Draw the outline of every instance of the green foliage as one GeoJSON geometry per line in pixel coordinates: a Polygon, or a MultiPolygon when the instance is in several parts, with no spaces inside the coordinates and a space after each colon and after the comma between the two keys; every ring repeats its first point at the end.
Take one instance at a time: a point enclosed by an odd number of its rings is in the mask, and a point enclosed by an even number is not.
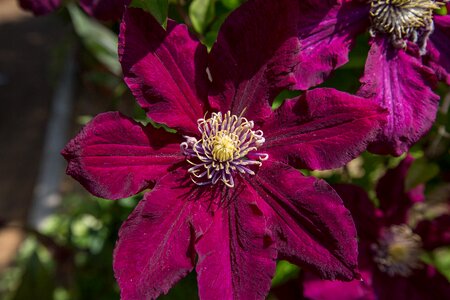
{"type": "Polygon", "coordinates": [[[298,276],[300,270],[297,266],[290,263],[286,261],[280,261],[277,263],[276,272],[274,277],[272,280],[272,287],[280,286],[281,285],[298,276]]]}
{"type": "Polygon", "coordinates": [[[0,286],[15,298],[5,298],[9,300],[36,299],[37,294],[39,300],[93,299],[102,300],[119,299],[119,290],[115,281],[112,268],[112,255],[118,232],[121,224],[127,217],[138,201],[143,196],[139,195],[113,202],[89,196],[85,193],[80,194],[74,193],[65,197],[63,210],[49,219],[42,234],[29,230],[29,237],[20,252],[17,267],[13,267],[7,272],[15,275],[11,278],[1,278],[0,286]]]}
{"type": "Polygon", "coordinates": [[[300,95],[301,93],[301,91],[297,91],[283,90],[274,100],[272,104],[272,109],[274,110],[278,108],[282,105],[285,100],[294,98],[300,95]]]}
{"type": "Polygon", "coordinates": [[[203,34],[205,30],[210,23],[213,19],[215,14],[215,0],[194,0],[189,7],[189,16],[192,23],[193,27],[196,31],[203,34]]]}
{"type": "Polygon", "coordinates": [[[196,278],[195,272],[191,272],[191,273],[181,280],[175,287],[170,290],[168,294],[162,296],[158,298],[161,300],[195,300],[199,299],[198,294],[196,278]]]}
{"type": "Polygon", "coordinates": [[[406,190],[409,190],[421,184],[424,184],[439,174],[439,167],[436,163],[430,162],[424,157],[415,160],[411,166],[408,172],[406,179],[405,186],[406,190]]]}
{"type": "Polygon", "coordinates": [[[433,263],[440,273],[441,272],[450,282],[450,247],[444,247],[442,248],[436,249],[432,254],[432,259],[433,263]]]}
{"type": "Polygon", "coordinates": [[[351,50],[349,54],[349,62],[340,68],[339,68],[332,73],[331,77],[322,84],[321,87],[331,87],[343,91],[354,93],[359,89],[360,85],[359,79],[362,76],[365,63],[369,49],[368,42],[369,38],[367,34],[357,37],[355,45],[351,50]]]}
{"type": "Polygon", "coordinates": [[[121,67],[118,58],[117,48],[118,42],[118,36],[108,28],[95,20],[85,15],[78,7],[73,4],[68,4],[67,7],[72,20],[73,25],[76,32],[86,49],[101,63],[112,73],[117,76],[121,76],[121,67]]]}
{"type": "Polygon", "coordinates": [[[445,5],[442,5],[440,9],[434,11],[436,14],[445,16],[448,13],[447,8],[445,5]]]}
{"type": "Polygon", "coordinates": [[[53,277],[50,271],[47,266],[43,264],[36,251],[33,252],[26,263],[24,268],[24,272],[14,296],[13,295],[12,300],[24,300],[35,299],[38,294],[40,299],[53,299],[53,292],[55,288],[53,277]]]}
{"type": "Polygon", "coordinates": [[[236,9],[243,1],[239,0],[220,0],[220,1],[227,9],[232,10],[236,9]]]}
{"type": "Polygon", "coordinates": [[[140,8],[149,13],[153,15],[158,22],[164,27],[166,27],[167,23],[168,9],[168,0],[132,0],[130,6],[136,8],[140,8]]]}

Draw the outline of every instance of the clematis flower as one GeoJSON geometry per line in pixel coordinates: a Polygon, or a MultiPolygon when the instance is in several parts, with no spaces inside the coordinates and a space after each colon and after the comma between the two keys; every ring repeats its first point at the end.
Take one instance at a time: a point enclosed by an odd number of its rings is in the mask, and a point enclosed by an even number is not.
{"type": "Polygon", "coordinates": [[[277,110],[271,110],[271,104],[276,95],[294,83],[291,71],[297,60],[299,42],[289,23],[298,11],[287,5],[289,1],[256,0],[246,2],[227,18],[210,53],[185,27],[169,20],[165,32],[152,16],[139,9],[130,8],[125,11],[119,38],[119,54],[126,82],[140,105],[151,119],[175,129],[177,133],[142,125],[116,112],[99,114],[62,151],[69,164],[66,171],[94,195],[110,199],[120,199],[151,188],[121,228],[114,255],[114,271],[121,290],[121,299],[153,299],[168,291],[175,283],[196,268],[200,299],[263,299],[269,290],[277,258],[288,260],[318,273],[321,277],[350,280],[358,276],[356,269],[356,232],[350,215],[339,197],[326,182],[302,175],[296,168],[325,169],[341,166],[366,148],[368,142],[375,137],[387,114],[373,102],[332,89],[317,89],[287,101],[277,110]]]}
{"type": "Polygon", "coordinates": [[[450,62],[449,58],[450,32],[450,16],[435,15],[433,11],[442,7],[444,2],[432,0],[374,0],[366,1],[352,0],[328,1],[324,0],[312,1],[292,0],[301,2],[301,13],[297,22],[299,39],[301,43],[299,63],[295,71],[297,79],[296,88],[307,89],[324,81],[332,71],[348,62],[348,55],[357,36],[365,32],[370,31],[370,47],[358,95],[374,100],[389,111],[388,122],[376,141],[370,145],[369,150],[373,153],[399,155],[405,152],[431,128],[436,116],[439,97],[431,91],[436,84],[436,73],[440,79],[449,83],[450,62]]]}
{"type": "Polygon", "coordinates": [[[379,209],[375,208],[364,190],[354,185],[339,185],[334,187],[354,216],[360,242],[359,249],[359,265],[363,281],[355,280],[351,282],[323,281],[310,273],[305,274],[304,289],[305,296],[312,300],[317,299],[382,299],[445,299],[450,293],[450,282],[434,268],[421,260],[421,256],[425,251],[429,251],[442,246],[450,245],[450,236],[448,232],[450,221],[450,214],[445,214],[433,220],[423,220],[413,227],[408,218],[408,212],[412,205],[424,200],[423,184],[409,191],[405,191],[405,181],[406,175],[413,161],[412,157],[408,157],[396,168],[388,171],[384,177],[380,179],[377,188],[377,195],[380,202],[379,209]]]}
{"type": "MultiPolygon", "coordinates": [[[[99,20],[106,21],[110,21],[119,20],[122,16],[125,4],[130,1],[118,0],[80,0],[79,4],[84,11],[91,16],[99,20]]],[[[19,5],[24,9],[33,12],[36,16],[45,15],[50,13],[61,7],[63,2],[60,0],[19,0],[19,5]]]]}

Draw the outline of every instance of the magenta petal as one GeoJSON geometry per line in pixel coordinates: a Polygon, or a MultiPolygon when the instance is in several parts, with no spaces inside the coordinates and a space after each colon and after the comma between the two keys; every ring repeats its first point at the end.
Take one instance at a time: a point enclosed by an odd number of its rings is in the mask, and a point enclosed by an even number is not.
{"type": "Polygon", "coordinates": [[[119,54],[126,82],[139,103],[147,112],[148,116],[157,122],[166,124],[170,127],[178,129],[184,133],[197,133],[197,120],[204,115],[207,98],[207,92],[208,80],[206,71],[207,57],[207,52],[205,47],[189,33],[186,25],[176,25],[173,21],[169,21],[166,32],[152,16],[140,9],[129,8],[124,14],[119,39],[119,54]]]}
{"type": "Polygon", "coordinates": [[[195,238],[192,234],[193,222],[196,217],[204,223],[211,221],[207,214],[201,214],[196,201],[188,201],[186,196],[190,194],[190,187],[181,187],[185,175],[184,171],[171,173],[164,177],[152,191],[146,194],[144,198],[120,229],[119,236],[114,255],[114,269],[115,275],[121,289],[121,300],[154,299],[160,295],[167,292],[175,283],[193,269],[194,263],[193,243],[195,238]]]}
{"type": "Polygon", "coordinates": [[[73,139],[68,143],[62,153],[68,162],[67,173],[80,182],[88,191],[97,196],[110,199],[117,199],[130,196],[146,188],[155,180],[165,175],[171,166],[178,162],[183,161],[184,157],[181,153],[177,136],[169,133],[162,129],[156,129],[151,126],[146,127],[116,112],[110,112],[98,115],[73,139]]]}
{"type": "Polygon", "coordinates": [[[432,250],[438,247],[446,246],[450,246],[450,215],[446,214],[432,220],[425,220],[420,222],[417,226],[414,231],[421,236],[424,249],[428,250],[432,250]]]}
{"type": "Polygon", "coordinates": [[[378,217],[379,213],[372,202],[369,198],[367,193],[365,190],[358,186],[350,184],[336,184],[332,186],[342,199],[346,207],[351,213],[356,226],[359,238],[366,240],[373,241],[378,239],[379,230],[382,225],[378,217]]]}
{"type": "Polygon", "coordinates": [[[408,212],[412,205],[417,202],[421,202],[425,199],[424,192],[424,186],[420,185],[409,191],[405,191],[405,182],[407,174],[414,160],[411,156],[407,156],[396,168],[388,170],[384,176],[379,180],[376,189],[377,196],[379,200],[380,208],[383,212],[385,221],[387,225],[394,224],[399,224],[406,223],[408,215],[408,212]]]}
{"type": "Polygon", "coordinates": [[[297,62],[297,58],[299,44],[296,37],[295,22],[298,11],[298,1],[282,0],[272,1],[256,0],[245,3],[230,15],[220,29],[217,41],[210,54],[209,69],[211,73],[213,84],[213,89],[210,93],[210,103],[215,109],[223,111],[231,110],[233,114],[240,115],[246,109],[244,115],[253,121],[258,121],[270,113],[270,103],[281,90],[290,86],[295,82],[291,71],[297,62]]]}
{"type": "Polygon", "coordinates": [[[276,252],[266,227],[266,221],[255,200],[258,196],[252,188],[247,187],[245,183],[235,186],[234,191],[226,201],[227,205],[215,212],[213,224],[196,245],[196,250],[198,254],[198,260],[196,268],[198,279],[199,294],[201,299],[265,299],[270,288],[272,277],[275,271],[276,261],[276,252]]]}
{"type": "Polygon", "coordinates": [[[390,42],[386,39],[377,38],[373,40],[366,64],[364,76],[361,80],[362,86],[358,93],[361,96],[372,99],[388,110],[388,121],[376,141],[369,148],[373,153],[399,155],[405,152],[425,134],[431,127],[435,119],[438,106],[439,97],[433,93],[430,87],[435,85],[436,78],[431,69],[421,64],[420,59],[401,50],[394,49],[390,42]]]}
{"type": "Polygon", "coordinates": [[[354,280],[349,282],[322,280],[310,272],[305,272],[304,281],[304,296],[310,300],[375,300],[376,296],[370,283],[371,280],[369,272],[361,272],[363,280],[354,280]]]}
{"type": "Polygon", "coordinates": [[[128,0],[80,0],[79,4],[83,9],[86,13],[100,20],[105,21],[113,21],[120,20],[122,16],[126,3],[131,2],[128,0]]]}
{"type": "Polygon", "coordinates": [[[298,18],[298,34],[301,45],[299,62],[295,70],[295,74],[297,81],[296,88],[304,90],[321,83],[328,77],[333,70],[348,62],[348,54],[356,36],[360,33],[366,30],[369,24],[369,11],[370,5],[363,1],[328,1],[321,0],[317,1],[298,1],[301,3],[300,14],[298,18]]]}
{"type": "Polygon", "coordinates": [[[258,201],[258,206],[262,209],[265,216],[269,217],[269,223],[275,239],[279,257],[313,270],[317,272],[323,277],[329,279],[335,279],[350,280],[356,277],[357,251],[356,230],[349,211],[345,207],[337,194],[325,181],[303,176],[298,170],[279,162],[271,163],[266,160],[255,177],[250,181],[262,200],[258,201]]]}
{"type": "Polygon", "coordinates": [[[434,19],[435,28],[433,33],[430,37],[428,44],[427,50],[429,59],[428,64],[431,68],[435,70],[440,80],[444,81],[448,84],[450,84],[450,58],[448,54],[450,51],[450,15],[444,16],[435,16],[434,19]]]}
{"type": "Polygon", "coordinates": [[[61,4],[61,0],[19,0],[19,5],[20,3],[21,8],[31,11],[36,16],[49,14],[50,13],[56,10],[61,4]]]}
{"type": "Polygon", "coordinates": [[[385,111],[381,109],[374,103],[349,94],[332,89],[316,89],[307,92],[297,100],[288,100],[278,109],[272,115],[262,128],[265,134],[266,141],[261,151],[267,152],[271,158],[282,161],[296,167],[314,169],[328,169],[342,166],[365,150],[369,142],[374,139],[385,119],[385,111]]]}

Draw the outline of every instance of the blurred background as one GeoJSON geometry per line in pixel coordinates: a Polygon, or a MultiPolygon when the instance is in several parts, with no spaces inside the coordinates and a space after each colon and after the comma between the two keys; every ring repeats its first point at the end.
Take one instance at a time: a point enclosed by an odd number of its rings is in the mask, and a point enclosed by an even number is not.
{"type": "MultiPolygon", "coordinates": [[[[0,0],[0,180],[0,299],[58,299],[119,299],[119,290],[115,282],[112,269],[112,255],[118,229],[142,195],[113,202],[91,196],[76,182],[64,174],[65,163],[59,153],[64,146],[92,117],[101,112],[117,110],[142,122],[151,122],[136,104],[122,80],[117,55],[117,35],[119,26],[117,21],[98,21],[73,4],[59,8],[47,15],[38,17],[20,8],[16,0],[0,0]]],[[[432,218],[449,212],[450,184],[450,164],[449,145],[450,119],[448,115],[450,99],[448,86],[441,85],[438,90],[443,99],[437,121],[431,132],[410,152],[417,159],[408,175],[407,186],[411,188],[426,183],[427,202],[416,207],[411,212],[419,218],[432,218]]],[[[239,0],[171,0],[162,2],[169,17],[185,23],[210,48],[214,42],[220,25],[229,13],[243,2],[239,0]]],[[[350,182],[360,185],[374,197],[374,185],[388,168],[396,166],[402,158],[366,154],[338,170],[312,173],[331,182],[350,182]]],[[[351,54],[350,62],[338,71],[324,85],[351,92],[356,92],[368,50],[368,36],[362,36],[351,54]]],[[[283,260],[278,265],[269,299],[301,299],[301,270],[283,260]]],[[[197,299],[195,274],[191,274],[177,285],[164,299],[197,299]]],[[[428,254],[427,259],[450,279],[450,249],[446,247],[428,254]]],[[[277,98],[275,106],[299,92],[284,92],[277,98]]]]}

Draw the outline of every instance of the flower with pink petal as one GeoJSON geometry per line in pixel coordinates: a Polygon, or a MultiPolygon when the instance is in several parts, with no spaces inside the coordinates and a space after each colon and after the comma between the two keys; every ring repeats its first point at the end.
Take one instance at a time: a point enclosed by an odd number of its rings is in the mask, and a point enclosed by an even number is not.
{"type": "Polygon", "coordinates": [[[67,173],[76,179],[94,195],[111,199],[123,198],[151,188],[121,228],[114,256],[115,275],[120,286],[122,299],[153,299],[168,291],[175,283],[196,268],[200,299],[263,299],[269,292],[277,258],[284,259],[316,272],[322,277],[349,280],[357,276],[356,265],[357,255],[356,232],[349,212],[333,189],[324,181],[302,175],[296,168],[323,169],[339,167],[362,152],[378,132],[386,116],[386,112],[373,102],[331,89],[317,89],[285,102],[278,110],[271,110],[272,101],[282,90],[291,87],[294,82],[292,71],[297,63],[299,44],[293,24],[299,11],[296,3],[288,0],[256,0],[247,2],[229,16],[220,30],[217,41],[210,52],[183,26],[169,20],[165,31],[152,16],[139,9],[130,8],[125,11],[119,38],[119,53],[125,80],[140,105],[151,119],[178,130],[174,133],[142,125],[116,112],[99,114],[62,151],[68,163],[67,173]]]}
{"type": "Polygon", "coordinates": [[[348,62],[348,56],[357,36],[367,31],[371,34],[370,44],[371,48],[368,55],[359,95],[374,100],[389,111],[388,121],[377,140],[370,145],[369,150],[375,153],[399,155],[405,152],[430,129],[436,117],[439,97],[431,90],[436,86],[437,78],[449,83],[450,62],[448,54],[450,50],[450,15],[437,15],[433,12],[445,4],[440,0],[375,0],[365,1],[353,0],[331,1],[322,0],[312,1],[291,0],[300,2],[301,8],[297,24],[301,55],[295,71],[297,80],[296,88],[307,89],[324,81],[332,71],[348,62]]]}
{"type": "Polygon", "coordinates": [[[399,166],[387,172],[385,176],[380,179],[377,186],[377,195],[380,202],[380,208],[375,208],[365,191],[355,185],[338,185],[334,187],[354,216],[359,238],[359,264],[362,280],[356,280],[349,282],[337,282],[319,280],[314,274],[309,273],[305,274],[304,289],[305,296],[312,300],[346,299],[350,300],[363,299],[378,299],[382,300],[395,299],[403,300],[444,299],[450,294],[450,282],[433,267],[423,262],[420,257],[425,251],[429,251],[438,247],[450,245],[450,235],[448,230],[450,223],[450,214],[445,214],[431,221],[427,220],[420,221],[413,229],[408,219],[408,212],[412,205],[424,200],[423,184],[405,192],[405,181],[406,175],[413,161],[412,157],[407,157],[399,166]]]}

